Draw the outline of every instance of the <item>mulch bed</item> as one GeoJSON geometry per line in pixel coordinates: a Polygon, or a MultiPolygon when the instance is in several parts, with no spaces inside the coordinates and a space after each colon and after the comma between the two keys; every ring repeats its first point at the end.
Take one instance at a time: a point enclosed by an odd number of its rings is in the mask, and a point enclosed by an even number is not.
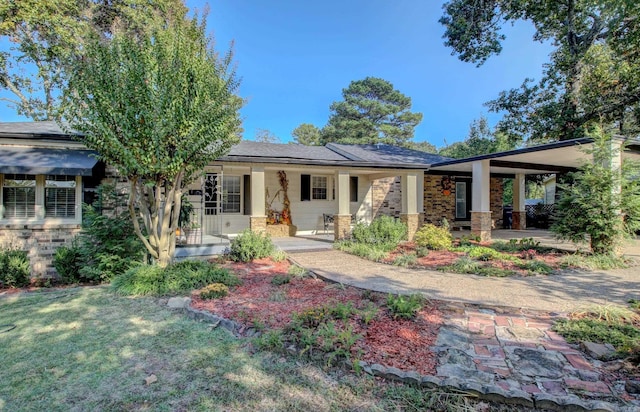
{"type": "Polygon", "coordinates": [[[429,348],[434,345],[442,320],[442,314],[438,309],[436,302],[428,302],[413,320],[394,319],[388,312],[384,304],[387,296],[310,277],[292,277],[290,283],[275,286],[271,282],[274,276],[287,274],[290,262],[274,262],[268,258],[244,264],[238,263],[227,264],[240,278],[244,284],[232,289],[226,298],[203,301],[195,292],[192,296],[192,308],[208,311],[240,323],[247,327],[259,325],[272,329],[285,328],[291,321],[293,313],[299,313],[307,309],[318,308],[337,303],[347,304],[349,301],[356,308],[361,309],[373,303],[379,307],[378,316],[367,325],[359,319],[351,319],[349,323],[357,334],[363,336],[352,349],[352,354],[365,361],[394,367],[408,371],[413,370],[423,374],[435,374],[436,356],[429,348]]]}
{"type": "MultiPolygon", "coordinates": [[[[414,267],[421,267],[427,269],[438,270],[452,264],[458,259],[466,255],[464,252],[457,252],[445,250],[440,251],[430,250],[427,256],[423,257],[418,257],[414,267]]],[[[567,254],[558,251],[539,253],[532,251],[524,251],[520,252],[500,252],[523,259],[533,259],[544,262],[554,270],[561,270],[561,258],[567,254]]],[[[492,260],[486,262],[482,262],[483,266],[489,266],[511,271],[518,275],[526,276],[531,274],[527,270],[519,267],[514,261],[492,260]]],[[[417,248],[415,242],[406,242],[401,244],[384,259],[382,263],[392,264],[397,257],[402,255],[415,253],[417,248]]],[[[490,244],[477,243],[478,246],[490,246],[490,244]]]]}

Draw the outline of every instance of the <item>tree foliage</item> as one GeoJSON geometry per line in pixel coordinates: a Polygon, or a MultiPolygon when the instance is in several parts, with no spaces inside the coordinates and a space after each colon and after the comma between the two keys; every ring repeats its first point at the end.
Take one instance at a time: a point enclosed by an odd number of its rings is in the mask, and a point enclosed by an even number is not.
{"type": "Polygon", "coordinates": [[[487,104],[495,112],[507,111],[500,128],[537,141],[562,140],[583,136],[590,125],[604,120],[616,124],[621,133],[638,129],[638,104],[640,100],[640,56],[637,49],[640,44],[640,3],[633,0],[518,0],[452,0],[444,5],[444,14],[440,21],[446,28],[445,43],[462,61],[483,64],[490,56],[500,53],[505,36],[501,29],[504,24],[525,21],[532,22],[536,30],[533,40],[552,44],[555,48],[538,84],[526,78],[520,88],[502,92],[498,98],[487,104]]]}
{"type": "Polygon", "coordinates": [[[231,66],[232,56],[230,52],[221,57],[214,52],[211,41],[206,35],[204,22],[180,18],[170,21],[160,20],[138,37],[119,33],[107,40],[94,36],[85,44],[83,57],[72,67],[65,96],[69,102],[65,116],[71,128],[79,132],[86,146],[97,151],[101,159],[117,168],[130,182],[129,209],[136,232],[153,258],[163,267],[172,259],[175,248],[175,237],[183,189],[209,161],[226,153],[238,140],[236,133],[240,123],[238,111],[243,101],[234,93],[239,85],[231,66]],[[139,217],[143,221],[145,237],[139,223],[139,217]]]}
{"type": "Polygon", "coordinates": [[[328,123],[322,131],[322,143],[333,142],[351,144],[368,144],[383,143],[401,146],[406,146],[414,136],[414,129],[422,119],[422,113],[411,113],[411,99],[395,89],[391,83],[383,79],[372,77],[368,77],[362,80],[352,81],[348,87],[342,91],[343,101],[335,102],[330,106],[331,113],[328,123]]]}
{"type": "Polygon", "coordinates": [[[257,129],[257,130],[254,137],[254,141],[258,142],[271,143],[278,143],[280,142],[280,138],[270,131],[266,129],[257,129]]]}
{"type": "Polygon", "coordinates": [[[294,138],[295,143],[309,146],[313,146],[322,145],[321,130],[314,125],[307,123],[303,123],[297,127],[292,131],[292,135],[294,138]]]}
{"type": "Polygon", "coordinates": [[[9,0],[0,3],[0,38],[13,44],[9,50],[0,52],[0,90],[6,91],[1,99],[14,107],[18,113],[34,120],[53,120],[59,116],[61,91],[66,81],[66,70],[77,58],[84,42],[93,32],[107,38],[117,31],[125,31],[133,35],[144,31],[150,21],[159,16],[180,15],[186,10],[180,0],[107,0],[9,0]]]}
{"type": "Polygon", "coordinates": [[[459,159],[502,151],[509,150],[515,148],[514,142],[510,141],[504,133],[495,133],[491,129],[486,118],[482,117],[478,120],[474,120],[470,126],[467,138],[463,141],[454,143],[438,150],[440,155],[459,159]]]}
{"type": "Polygon", "coordinates": [[[569,174],[568,183],[561,185],[560,197],[556,205],[554,223],[551,228],[559,238],[576,242],[590,242],[592,252],[598,254],[612,254],[618,251],[620,244],[624,237],[640,229],[640,175],[640,169],[637,164],[627,161],[623,162],[621,171],[611,165],[611,158],[619,155],[620,150],[612,142],[612,138],[600,127],[595,131],[593,148],[584,151],[592,156],[592,161],[586,162],[578,172],[569,174]]]}

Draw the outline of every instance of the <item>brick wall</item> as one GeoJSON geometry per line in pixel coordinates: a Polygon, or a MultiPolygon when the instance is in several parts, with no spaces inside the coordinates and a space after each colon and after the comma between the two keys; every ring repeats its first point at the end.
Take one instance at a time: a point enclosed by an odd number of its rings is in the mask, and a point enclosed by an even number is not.
{"type": "Polygon", "coordinates": [[[444,194],[441,186],[442,176],[432,175],[424,175],[424,209],[425,223],[429,223],[439,225],[442,223],[442,219],[445,218],[451,223],[455,220],[455,178],[452,178],[451,187],[451,192],[448,196],[444,194]]]}
{"type": "Polygon", "coordinates": [[[502,228],[503,216],[503,191],[504,191],[502,178],[490,178],[490,208],[492,212],[491,219],[492,217],[492,228],[502,228]]]}
{"type": "Polygon", "coordinates": [[[73,238],[80,232],[80,225],[73,224],[59,225],[55,227],[47,227],[46,225],[38,224],[31,225],[27,224],[20,225],[5,225],[0,228],[0,244],[4,247],[10,246],[17,247],[28,252],[31,265],[32,277],[37,278],[56,277],[57,274],[53,265],[53,260],[56,249],[62,246],[70,246],[73,238]]]}
{"type": "Polygon", "coordinates": [[[374,218],[383,215],[392,216],[399,219],[402,208],[401,197],[401,181],[400,177],[391,177],[389,178],[377,179],[372,184],[372,190],[373,198],[372,205],[374,218]]]}

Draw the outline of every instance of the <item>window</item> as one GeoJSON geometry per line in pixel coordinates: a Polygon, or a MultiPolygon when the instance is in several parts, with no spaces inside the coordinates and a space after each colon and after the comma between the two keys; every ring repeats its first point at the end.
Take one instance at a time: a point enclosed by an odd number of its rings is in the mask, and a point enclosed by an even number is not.
{"type": "Polygon", "coordinates": [[[456,219],[467,219],[467,182],[456,182],[456,192],[455,196],[456,202],[456,210],[455,215],[456,219]]]}
{"type": "Polygon", "coordinates": [[[357,202],[358,200],[358,177],[356,176],[350,176],[350,202],[357,202]]]}
{"type": "Polygon", "coordinates": [[[312,187],[311,185],[312,199],[315,200],[327,200],[327,177],[321,176],[312,176],[312,187]]]}
{"type": "Polygon", "coordinates": [[[36,179],[34,175],[6,174],[4,177],[3,194],[4,218],[31,218],[35,217],[36,191],[36,179]]]}
{"type": "Polygon", "coordinates": [[[45,182],[45,217],[74,218],[76,213],[76,181],[74,176],[57,176],[47,175],[45,182]]]}
{"type": "Polygon", "coordinates": [[[223,181],[222,188],[223,192],[222,203],[222,213],[240,213],[241,209],[241,176],[223,176],[223,181]]]}

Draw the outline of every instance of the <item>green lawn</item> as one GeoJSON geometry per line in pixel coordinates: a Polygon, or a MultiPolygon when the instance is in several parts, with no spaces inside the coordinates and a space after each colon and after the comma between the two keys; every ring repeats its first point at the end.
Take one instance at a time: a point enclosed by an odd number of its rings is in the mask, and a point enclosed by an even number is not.
{"type": "Polygon", "coordinates": [[[41,410],[53,411],[86,410],[204,410],[276,410],[280,411],[385,410],[473,410],[472,402],[461,396],[423,390],[339,371],[328,372],[299,359],[263,352],[251,355],[247,349],[248,341],[236,339],[224,331],[188,319],[159,305],[157,300],[148,298],[128,298],[115,295],[104,287],[55,290],[0,297],[0,325],[13,324],[17,327],[7,332],[0,326],[0,411],[41,410]],[[145,378],[157,376],[157,383],[145,384],[145,378]]]}

